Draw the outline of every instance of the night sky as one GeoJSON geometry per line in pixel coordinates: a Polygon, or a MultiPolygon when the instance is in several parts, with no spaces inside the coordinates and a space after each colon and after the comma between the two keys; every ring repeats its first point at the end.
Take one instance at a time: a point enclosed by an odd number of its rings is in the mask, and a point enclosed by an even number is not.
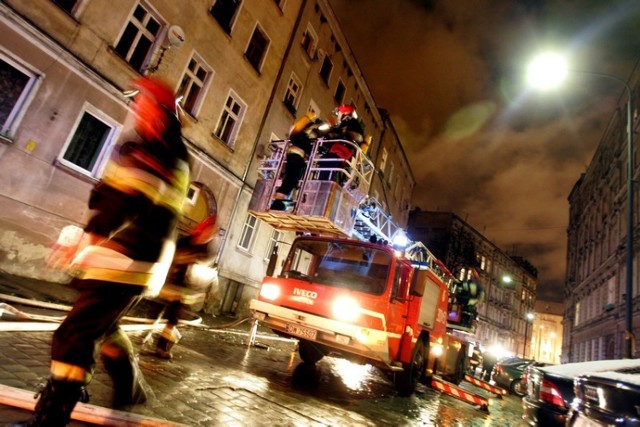
{"type": "Polygon", "coordinates": [[[590,160],[619,99],[626,103],[623,84],[604,78],[572,73],[562,89],[545,93],[535,92],[524,86],[525,65],[536,52],[550,47],[568,53],[572,69],[609,74],[626,80],[640,56],[640,1],[597,0],[420,0],[329,0],[379,106],[387,109],[399,134],[417,182],[412,205],[422,209],[454,212],[508,253],[525,257],[538,269],[538,299],[560,301],[564,282],[568,217],[568,195],[590,160]]]}

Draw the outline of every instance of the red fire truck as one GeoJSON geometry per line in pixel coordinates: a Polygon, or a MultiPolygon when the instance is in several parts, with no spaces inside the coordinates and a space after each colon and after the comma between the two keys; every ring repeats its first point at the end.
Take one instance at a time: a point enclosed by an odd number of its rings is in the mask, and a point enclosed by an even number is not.
{"type": "Polygon", "coordinates": [[[461,287],[444,265],[433,256],[424,245],[416,242],[405,248],[395,248],[388,244],[399,230],[374,200],[366,197],[374,168],[366,156],[354,145],[356,154],[348,168],[336,172],[347,178],[341,181],[319,179],[323,167],[321,155],[322,145],[333,143],[321,139],[316,142],[298,192],[299,196],[287,211],[271,211],[269,207],[282,170],[287,141],[273,141],[269,157],[263,159],[260,169],[262,179],[258,180],[249,209],[255,215],[278,229],[295,231],[302,235],[295,239],[279,274],[264,277],[258,298],[251,301],[250,308],[255,319],[279,334],[299,339],[299,355],[305,363],[314,364],[326,355],[338,356],[354,361],[371,364],[392,374],[397,389],[404,394],[412,393],[418,381],[426,381],[435,375],[457,384],[463,379],[471,350],[464,334],[473,331],[475,316],[461,316],[465,308],[464,301],[457,300],[461,287]]]}
{"type": "Polygon", "coordinates": [[[304,362],[314,364],[326,355],[339,356],[356,362],[367,363],[394,374],[394,382],[400,393],[407,394],[413,392],[418,381],[426,381],[435,373],[456,384],[461,381],[468,366],[467,345],[465,340],[447,331],[450,300],[449,290],[454,280],[444,266],[429,254],[426,261],[417,266],[403,253],[387,245],[333,237],[301,236],[294,241],[279,277],[265,277],[258,298],[252,301],[250,306],[255,319],[280,334],[299,339],[299,355],[304,362]]]}

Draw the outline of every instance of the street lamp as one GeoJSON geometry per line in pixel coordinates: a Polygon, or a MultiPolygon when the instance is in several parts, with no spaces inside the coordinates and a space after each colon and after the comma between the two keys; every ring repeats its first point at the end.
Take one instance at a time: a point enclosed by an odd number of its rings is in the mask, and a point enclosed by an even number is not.
{"type": "Polygon", "coordinates": [[[530,65],[527,75],[527,79],[530,84],[546,90],[557,87],[570,72],[580,74],[606,78],[617,82],[623,85],[627,94],[626,112],[627,118],[627,181],[626,186],[627,204],[626,274],[625,321],[625,338],[626,342],[625,351],[625,358],[633,358],[632,342],[633,332],[632,312],[633,300],[633,259],[634,254],[633,241],[634,226],[633,221],[633,201],[634,197],[633,184],[634,167],[633,156],[633,111],[632,91],[627,81],[611,75],[594,72],[585,71],[569,70],[565,61],[561,55],[550,53],[546,53],[535,58],[530,65]]]}
{"type": "Polygon", "coordinates": [[[534,317],[535,317],[534,314],[529,312],[525,316],[525,332],[523,350],[523,358],[527,358],[526,353],[528,337],[529,324],[533,321],[534,317]]]}

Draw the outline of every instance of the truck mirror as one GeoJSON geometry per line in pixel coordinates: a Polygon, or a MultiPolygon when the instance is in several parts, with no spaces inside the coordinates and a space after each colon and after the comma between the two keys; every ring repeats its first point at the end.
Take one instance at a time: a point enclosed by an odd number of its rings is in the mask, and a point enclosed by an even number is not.
{"type": "Polygon", "coordinates": [[[411,283],[410,292],[411,295],[420,297],[424,295],[425,287],[427,279],[426,274],[427,274],[427,270],[421,270],[415,269],[414,272],[411,283]]]}

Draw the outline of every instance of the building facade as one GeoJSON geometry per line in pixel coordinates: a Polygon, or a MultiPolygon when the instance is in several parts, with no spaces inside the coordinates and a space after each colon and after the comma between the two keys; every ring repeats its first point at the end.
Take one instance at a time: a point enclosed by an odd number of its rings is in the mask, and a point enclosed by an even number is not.
{"type": "Polygon", "coordinates": [[[562,319],[563,303],[549,302],[537,300],[535,307],[535,312],[531,327],[530,339],[527,345],[528,352],[525,357],[530,358],[542,363],[557,364],[561,363],[562,341],[562,319]]]}
{"type": "Polygon", "coordinates": [[[256,179],[256,163],[269,139],[285,137],[292,123],[311,108],[324,118],[340,103],[354,103],[373,141],[369,153],[385,159],[372,158],[388,178],[374,182],[372,192],[392,194],[386,205],[391,216],[405,221],[414,182],[400,143],[385,115],[381,114],[327,1],[287,0],[196,0],[185,3],[166,0],[5,0],[0,3],[0,83],[3,93],[0,109],[0,267],[7,273],[55,281],[67,280],[62,273],[46,270],[44,260],[63,226],[71,224],[83,226],[88,217],[87,204],[90,189],[99,179],[110,148],[133,133],[128,113],[130,101],[124,95],[133,80],[147,74],[166,80],[182,98],[180,103],[184,137],[192,163],[192,185],[184,220],[193,222],[215,213],[221,231],[212,244],[215,256],[207,273],[210,286],[205,309],[214,313],[241,314],[258,289],[274,244],[292,239],[292,233],[280,233],[246,213],[256,179]]]}
{"type": "Polygon", "coordinates": [[[536,300],[537,270],[523,258],[508,255],[456,214],[449,212],[422,211],[417,209],[410,212],[408,233],[411,239],[423,242],[452,272],[460,280],[468,278],[469,268],[475,268],[479,274],[485,297],[478,305],[478,320],[475,335],[471,338],[480,342],[483,347],[488,348],[497,346],[512,354],[522,355],[531,349],[525,349],[525,344],[530,336],[530,315],[534,314],[536,300]]]}
{"type": "MultiPolygon", "coordinates": [[[[626,94],[624,94],[603,135],[592,160],[573,188],[568,198],[570,203],[567,254],[567,265],[564,294],[564,325],[563,360],[572,362],[622,358],[625,354],[626,344],[626,312],[627,212],[627,135],[626,94]]],[[[636,196],[633,208],[634,247],[633,268],[632,321],[635,338],[631,341],[636,358],[639,353],[637,339],[640,332],[640,279],[638,246],[639,203],[636,196]]],[[[628,83],[636,98],[640,76],[640,69],[635,68],[628,83]]],[[[633,168],[634,172],[632,179],[637,193],[638,171],[638,147],[636,142],[634,146],[633,168]]],[[[638,111],[636,101],[632,107],[632,127],[634,134],[638,134],[638,111]]]]}

